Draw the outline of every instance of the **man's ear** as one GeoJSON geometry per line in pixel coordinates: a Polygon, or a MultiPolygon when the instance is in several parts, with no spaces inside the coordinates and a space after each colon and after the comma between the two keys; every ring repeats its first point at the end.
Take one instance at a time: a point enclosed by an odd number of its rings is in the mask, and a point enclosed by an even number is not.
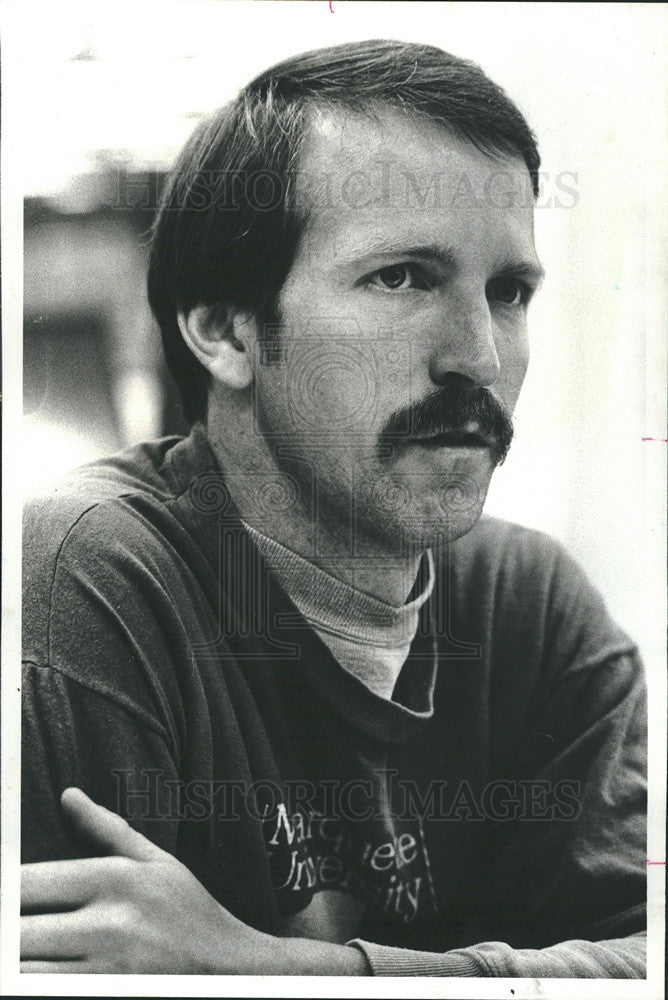
{"type": "Polygon", "coordinates": [[[256,326],[252,316],[222,305],[198,305],[186,313],[180,310],[177,315],[178,324],[184,340],[197,359],[209,372],[215,380],[232,389],[246,389],[253,381],[253,338],[256,334],[256,326]]]}

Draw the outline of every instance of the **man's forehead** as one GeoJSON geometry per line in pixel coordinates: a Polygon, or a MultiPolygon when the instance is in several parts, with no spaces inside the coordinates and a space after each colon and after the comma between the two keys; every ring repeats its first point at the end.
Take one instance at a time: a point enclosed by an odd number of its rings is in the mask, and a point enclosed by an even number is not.
{"type": "MultiPolygon", "coordinates": [[[[365,113],[344,109],[312,109],[299,160],[299,174],[314,179],[313,175],[331,175],[357,168],[373,173],[374,169],[392,163],[400,170],[425,180],[439,174],[443,183],[456,181],[462,171],[466,171],[472,184],[488,181],[490,175],[508,174],[524,182],[531,192],[531,179],[524,160],[519,156],[479,150],[467,139],[454,133],[452,129],[433,120],[389,107],[374,105],[365,113]]],[[[394,182],[397,178],[393,175],[388,178],[394,182]]],[[[377,176],[383,171],[375,170],[377,176]]]]}
{"type": "Polygon", "coordinates": [[[533,193],[529,171],[520,156],[487,153],[433,121],[415,118],[396,109],[375,107],[368,115],[341,109],[315,112],[301,153],[297,183],[300,204],[308,216],[310,233],[325,237],[336,237],[337,244],[363,247],[365,242],[391,238],[388,227],[396,231],[397,239],[417,245],[439,239],[441,233],[451,238],[478,229],[522,245],[526,254],[533,248],[533,193]]]}

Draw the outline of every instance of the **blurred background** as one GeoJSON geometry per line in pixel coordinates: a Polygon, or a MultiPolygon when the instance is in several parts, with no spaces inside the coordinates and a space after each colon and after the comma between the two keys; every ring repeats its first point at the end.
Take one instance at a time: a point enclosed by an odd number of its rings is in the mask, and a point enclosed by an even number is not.
{"type": "Polygon", "coordinates": [[[496,475],[486,510],[542,529],[564,541],[603,591],[614,614],[652,656],[664,644],[656,629],[664,617],[663,580],[665,440],[665,255],[666,15],[660,4],[538,4],[293,2],[214,0],[140,0],[134,3],[22,2],[6,10],[4,41],[22,53],[4,89],[20,107],[16,146],[24,189],[24,488],[30,491],[63,470],[144,438],[184,429],[177,400],[162,360],[159,337],[148,310],[144,288],[149,230],[165,174],[199,117],[228,100],[253,74],[293,52],[356,38],[391,37],[432,43],[478,62],[518,102],[538,136],[544,161],[543,193],[536,212],[537,246],[549,277],[530,312],[533,361],[517,414],[517,439],[507,463],[496,475]]]}

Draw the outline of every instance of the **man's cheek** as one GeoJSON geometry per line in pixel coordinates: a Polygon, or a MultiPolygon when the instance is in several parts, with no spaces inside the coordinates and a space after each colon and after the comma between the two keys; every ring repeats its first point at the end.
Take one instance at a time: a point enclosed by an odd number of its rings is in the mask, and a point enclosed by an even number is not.
{"type": "Polygon", "coordinates": [[[501,367],[501,374],[498,386],[491,389],[501,400],[507,409],[512,413],[518,400],[527,372],[529,361],[529,347],[528,338],[524,335],[515,339],[511,343],[501,344],[499,348],[501,367]]]}
{"type": "Polygon", "coordinates": [[[397,335],[382,331],[378,337],[375,331],[362,335],[356,321],[339,318],[313,318],[308,336],[293,336],[284,331],[280,333],[281,350],[280,371],[265,370],[258,381],[259,390],[267,399],[266,412],[270,425],[272,415],[281,415],[281,433],[305,438],[328,438],[337,442],[369,437],[396,410],[406,406],[411,399],[412,371],[409,345],[397,335]]]}

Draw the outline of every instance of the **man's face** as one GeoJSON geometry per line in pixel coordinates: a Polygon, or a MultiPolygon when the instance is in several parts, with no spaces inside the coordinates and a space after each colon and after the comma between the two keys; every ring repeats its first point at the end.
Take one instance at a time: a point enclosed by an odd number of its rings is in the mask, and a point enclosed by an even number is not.
{"type": "Polygon", "coordinates": [[[509,441],[508,419],[516,404],[528,362],[526,304],[541,275],[533,243],[533,209],[528,171],[520,158],[492,158],[431,123],[416,122],[389,111],[376,120],[341,112],[317,116],[301,159],[297,190],[309,210],[309,222],[279,299],[281,359],[258,367],[255,387],[258,424],[274,444],[277,460],[305,488],[317,491],[318,519],[392,546],[431,545],[460,536],[474,524],[481,511],[493,471],[509,441]]]}

